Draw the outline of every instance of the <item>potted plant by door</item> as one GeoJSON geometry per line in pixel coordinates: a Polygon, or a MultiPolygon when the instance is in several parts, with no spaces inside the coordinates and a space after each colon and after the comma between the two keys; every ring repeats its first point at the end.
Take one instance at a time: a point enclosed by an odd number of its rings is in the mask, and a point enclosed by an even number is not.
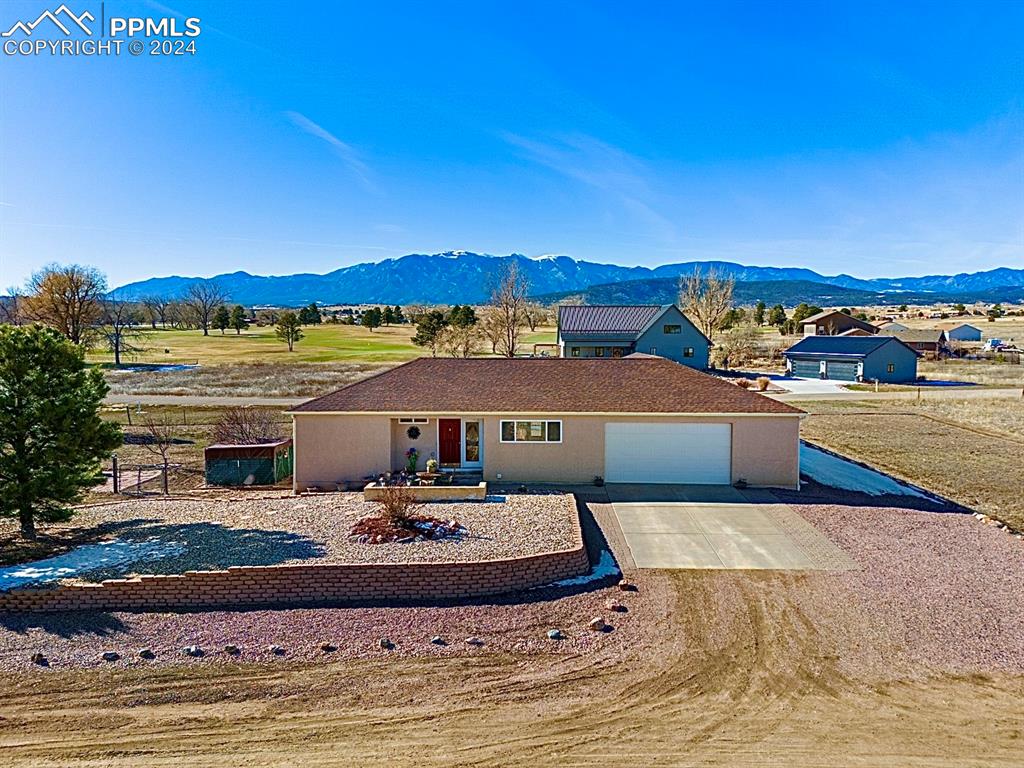
{"type": "Polygon", "coordinates": [[[418,450],[414,447],[410,447],[405,453],[405,457],[407,462],[407,470],[409,474],[415,474],[419,456],[418,450]]]}

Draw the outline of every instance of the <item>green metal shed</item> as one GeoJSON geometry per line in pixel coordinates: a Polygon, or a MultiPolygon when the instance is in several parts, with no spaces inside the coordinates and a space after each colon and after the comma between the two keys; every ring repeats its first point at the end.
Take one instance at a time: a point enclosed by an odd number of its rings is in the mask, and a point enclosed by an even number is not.
{"type": "Polygon", "coordinates": [[[204,452],[205,462],[206,485],[231,486],[272,485],[291,476],[293,472],[294,454],[291,438],[284,438],[279,440],[260,444],[241,445],[217,444],[207,447],[204,452]]]}

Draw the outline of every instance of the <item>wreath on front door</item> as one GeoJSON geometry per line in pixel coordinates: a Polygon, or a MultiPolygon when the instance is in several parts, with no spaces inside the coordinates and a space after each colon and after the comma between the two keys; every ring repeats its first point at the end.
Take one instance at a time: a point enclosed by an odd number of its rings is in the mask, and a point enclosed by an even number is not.
{"type": "Polygon", "coordinates": [[[420,428],[416,426],[412,426],[408,428],[407,433],[408,439],[415,440],[419,438],[421,434],[420,428]]]}

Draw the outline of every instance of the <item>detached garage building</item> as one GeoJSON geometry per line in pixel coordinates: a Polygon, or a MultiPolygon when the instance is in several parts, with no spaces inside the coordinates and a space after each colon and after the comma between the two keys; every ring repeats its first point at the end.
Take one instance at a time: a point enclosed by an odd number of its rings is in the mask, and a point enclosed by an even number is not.
{"type": "Polygon", "coordinates": [[[793,377],[832,379],[846,381],[877,381],[892,383],[904,383],[916,380],[918,353],[895,336],[879,335],[870,337],[852,336],[810,336],[804,338],[784,352],[787,373],[793,377]]]}
{"type": "Polygon", "coordinates": [[[742,480],[753,486],[798,487],[800,410],[671,361],[648,355],[608,360],[552,358],[520,359],[418,359],[294,408],[295,488],[351,481],[402,468],[408,448],[417,448],[420,469],[433,456],[444,469],[479,471],[487,481],[571,483],[590,483],[599,475],[608,482],[730,484],[742,480]]]}

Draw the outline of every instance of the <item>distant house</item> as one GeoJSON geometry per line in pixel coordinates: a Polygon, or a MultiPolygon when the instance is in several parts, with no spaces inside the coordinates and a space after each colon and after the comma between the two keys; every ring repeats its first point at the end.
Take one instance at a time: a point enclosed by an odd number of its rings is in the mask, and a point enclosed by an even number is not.
{"type": "Polygon", "coordinates": [[[876,335],[866,330],[861,328],[851,328],[836,335],[840,336],[869,336],[876,335]]]}
{"type": "Polygon", "coordinates": [[[877,335],[868,337],[848,336],[807,336],[784,352],[787,374],[803,378],[821,378],[851,381],[875,381],[894,383],[904,383],[916,380],[919,353],[893,335],[877,335]]]}
{"type": "Polygon", "coordinates": [[[938,325],[939,328],[945,331],[946,337],[949,341],[966,342],[980,342],[982,339],[982,331],[978,328],[972,325],[964,323],[943,323],[938,325]]]}
{"type": "Polygon", "coordinates": [[[877,328],[870,323],[858,319],[837,310],[826,310],[805,318],[801,321],[804,336],[825,335],[837,335],[845,331],[855,328],[859,328],[873,334],[877,332],[877,328]]]}
{"type": "Polygon", "coordinates": [[[891,321],[882,324],[878,327],[879,331],[904,331],[909,330],[909,327],[897,322],[891,321]]]}
{"type": "Polygon", "coordinates": [[[703,369],[708,367],[710,342],[676,306],[669,305],[559,305],[557,319],[559,356],[567,358],[619,358],[638,352],[663,357],[693,368],[703,369]]]}
{"type": "Polygon", "coordinates": [[[934,359],[941,356],[947,352],[946,338],[945,331],[938,329],[906,329],[908,330],[880,331],[880,335],[894,336],[927,358],[934,359]]]}

